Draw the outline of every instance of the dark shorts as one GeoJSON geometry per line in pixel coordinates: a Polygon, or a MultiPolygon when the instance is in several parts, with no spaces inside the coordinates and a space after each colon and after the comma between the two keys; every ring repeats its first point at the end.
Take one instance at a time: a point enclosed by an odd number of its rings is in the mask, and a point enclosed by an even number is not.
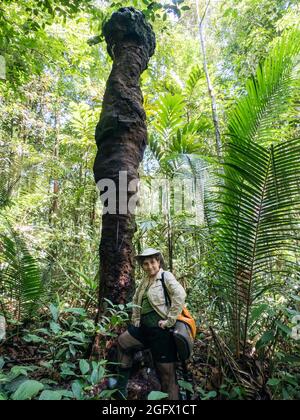
{"type": "Polygon", "coordinates": [[[167,329],[163,329],[159,327],[147,327],[143,325],[136,327],[132,325],[129,325],[128,330],[129,334],[139,341],[143,344],[145,348],[150,348],[152,355],[154,361],[160,363],[172,363],[178,361],[176,345],[174,340],[173,333],[167,329]]]}

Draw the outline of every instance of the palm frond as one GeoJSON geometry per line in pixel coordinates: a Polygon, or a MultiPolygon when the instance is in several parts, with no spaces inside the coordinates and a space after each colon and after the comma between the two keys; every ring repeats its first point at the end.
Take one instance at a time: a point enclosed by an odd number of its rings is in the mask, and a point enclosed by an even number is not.
{"type": "Polygon", "coordinates": [[[178,129],[176,135],[173,136],[171,144],[169,148],[170,152],[176,152],[179,154],[190,154],[201,153],[203,146],[202,140],[200,136],[203,131],[207,129],[207,125],[205,124],[205,120],[202,124],[202,120],[194,120],[185,124],[183,127],[178,129]]]}
{"type": "Polygon", "coordinates": [[[30,315],[35,307],[37,302],[41,296],[42,292],[42,282],[40,270],[37,262],[30,252],[22,237],[10,226],[9,232],[0,234],[0,285],[2,292],[2,299],[9,303],[10,308],[14,308],[16,315],[19,321],[25,316],[30,315]]]}
{"type": "Polygon", "coordinates": [[[241,99],[230,116],[229,127],[229,141],[225,148],[223,172],[218,174],[220,180],[219,191],[215,196],[213,225],[215,233],[215,247],[217,255],[217,272],[219,269],[219,295],[231,329],[232,338],[238,355],[242,348],[245,353],[249,329],[251,309],[257,299],[283,281],[295,259],[299,239],[300,219],[300,139],[291,139],[280,140],[272,137],[274,125],[278,116],[290,109],[291,99],[298,83],[294,72],[296,63],[294,59],[300,48],[299,32],[293,31],[283,36],[264,63],[259,68],[256,76],[247,83],[247,96],[241,99]],[[271,275],[276,272],[275,278],[271,275]]]}
{"type": "Polygon", "coordinates": [[[182,119],[184,112],[184,101],[182,96],[178,94],[174,95],[168,94],[161,97],[158,102],[157,111],[157,115],[155,119],[154,125],[154,129],[164,140],[167,144],[169,138],[175,133],[182,123],[182,119]]]}
{"type": "Polygon", "coordinates": [[[159,135],[159,133],[150,135],[149,140],[149,146],[151,151],[160,164],[162,171],[171,175],[175,173],[179,168],[181,166],[187,164],[192,170],[191,161],[197,158],[205,159],[204,153],[203,134],[208,128],[209,125],[206,120],[202,119],[193,120],[187,123],[183,123],[182,118],[179,124],[176,131],[174,127],[170,128],[169,132],[164,131],[163,134],[167,134],[167,138],[159,135]]]}
{"type": "Polygon", "coordinates": [[[186,82],[185,91],[185,95],[189,98],[192,96],[195,89],[198,83],[204,76],[204,72],[202,68],[198,65],[197,65],[192,68],[192,69],[186,82]]]}
{"type": "Polygon", "coordinates": [[[86,145],[94,145],[95,130],[95,126],[97,122],[99,110],[97,112],[89,107],[89,105],[82,103],[77,104],[72,102],[70,106],[71,115],[71,119],[70,123],[73,131],[77,136],[82,144],[86,147],[86,145]]]}
{"type": "Polygon", "coordinates": [[[275,131],[281,128],[282,123],[287,121],[289,110],[293,112],[293,99],[299,96],[299,82],[298,71],[300,47],[300,30],[294,30],[287,33],[277,42],[267,58],[258,68],[256,73],[248,82],[246,86],[247,95],[241,99],[233,110],[230,116],[229,127],[229,132],[231,136],[248,141],[256,140],[264,144],[271,139],[274,141],[275,131]]]}
{"type": "Polygon", "coordinates": [[[300,224],[300,139],[295,139],[267,148],[254,143],[228,144],[223,177],[224,182],[220,187],[221,191],[218,204],[222,204],[217,225],[218,234],[216,240],[220,257],[222,261],[221,273],[223,292],[227,297],[227,302],[234,327],[235,337],[242,338],[245,347],[249,322],[250,309],[257,296],[268,286],[270,266],[275,265],[278,258],[290,258],[292,251],[296,252],[298,247],[300,224]]]}
{"type": "Polygon", "coordinates": [[[9,205],[13,192],[16,186],[20,182],[22,171],[24,164],[21,157],[17,153],[13,153],[8,147],[2,157],[4,158],[0,158],[0,168],[1,172],[0,185],[0,208],[9,205]]]}

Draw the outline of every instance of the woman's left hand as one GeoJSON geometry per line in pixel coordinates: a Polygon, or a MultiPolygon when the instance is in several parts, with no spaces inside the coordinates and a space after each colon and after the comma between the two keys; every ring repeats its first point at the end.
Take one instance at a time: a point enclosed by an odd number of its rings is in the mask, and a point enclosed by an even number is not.
{"type": "Polygon", "coordinates": [[[165,320],[160,320],[158,323],[159,327],[163,329],[168,328],[166,327],[167,321],[165,320]]]}

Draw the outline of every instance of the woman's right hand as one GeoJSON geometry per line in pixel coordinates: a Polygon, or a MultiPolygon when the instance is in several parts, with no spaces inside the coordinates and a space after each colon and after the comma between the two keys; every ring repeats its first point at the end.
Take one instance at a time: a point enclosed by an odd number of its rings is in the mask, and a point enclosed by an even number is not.
{"type": "Polygon", "coordinates": [[[168,328],[166,326],[168,321],[166,320],[160,320],[158,323],[159,327],[163,329],[164,329],[168,328]]]}

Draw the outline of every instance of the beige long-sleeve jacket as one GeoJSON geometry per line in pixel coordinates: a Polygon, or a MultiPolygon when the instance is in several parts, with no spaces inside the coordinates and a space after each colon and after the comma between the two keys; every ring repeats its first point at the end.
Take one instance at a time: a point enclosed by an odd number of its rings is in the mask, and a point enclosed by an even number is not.
{"type": "MultiPolygon", "coordinates": [[[[153,308],[163,319],[168,320],[166,325],[169,329],[174,326],[178,317],[181,313],[185,303],[186,293],[184,289],[171,272],[160,269],[155,279],[148,289],[147,294],[150,303],[153,308]],[[171,306],[167,308],[165,301],[165,295],[161,280],[160,280],[163,272],[164,272],[165,284],[171,300],[171,306]]],[[[137,288],[133,298],[133,304],[138,306],[133,307],[132,318],[132,322],[136,327],[140,326],[141,310],[142,298],[151,280],[146,279],[141,282],[137,288]]]]}

